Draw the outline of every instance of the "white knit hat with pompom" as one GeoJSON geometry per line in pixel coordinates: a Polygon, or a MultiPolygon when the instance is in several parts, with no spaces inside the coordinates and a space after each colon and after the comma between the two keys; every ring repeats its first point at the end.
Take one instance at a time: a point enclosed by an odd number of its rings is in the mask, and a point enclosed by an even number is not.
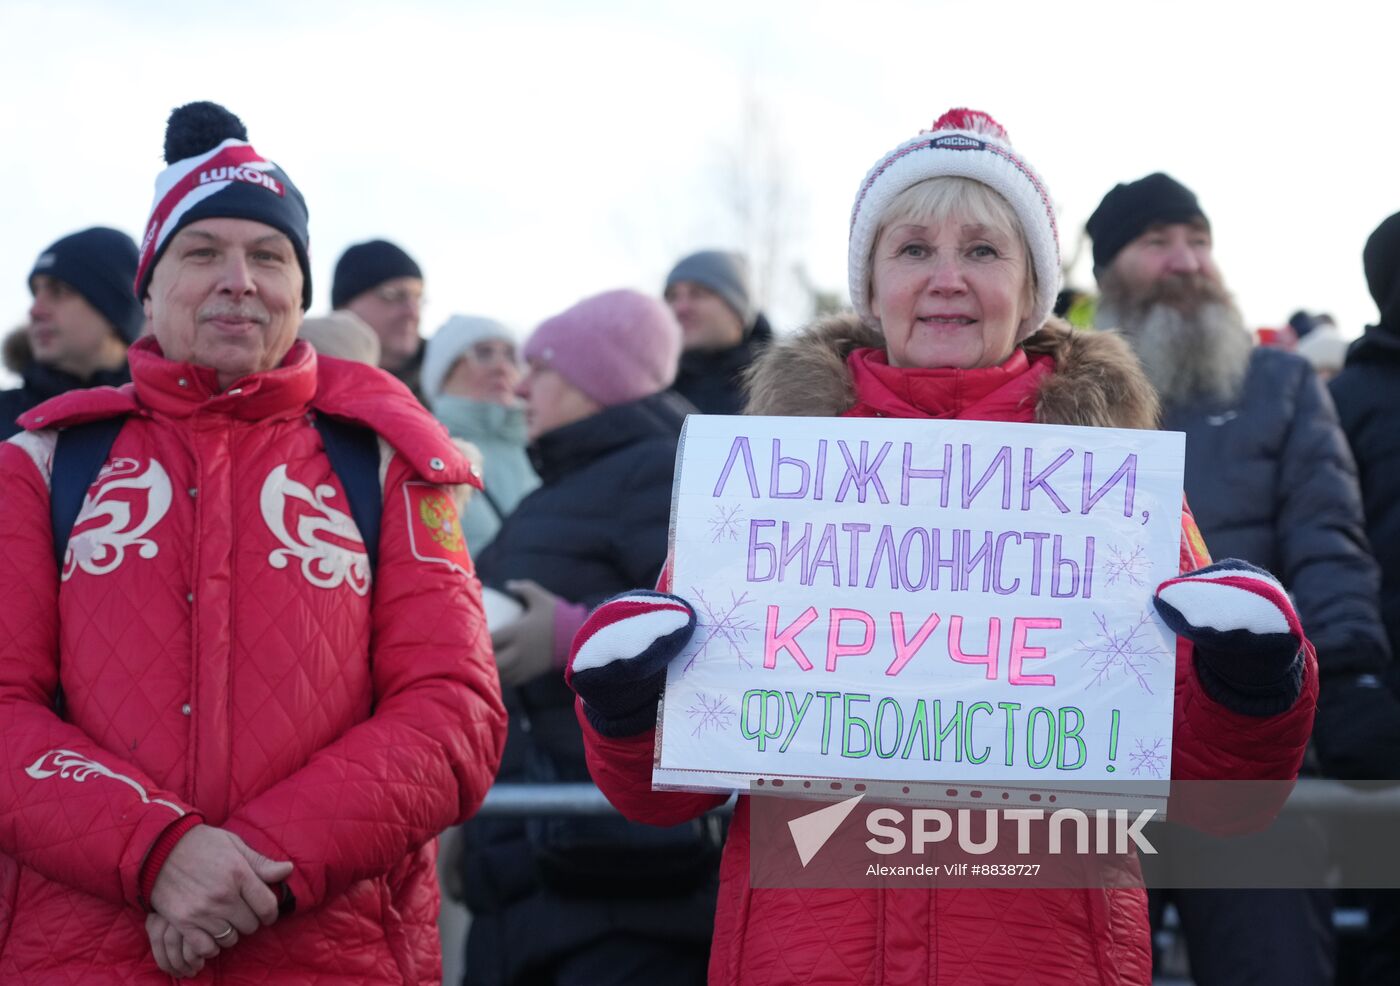
{"type": "Polygon", "coordinates": [[[862,181],[852,210],[848,251],[849,290],[855,311],[866,324],[879,327],[869,303],[870,257],[883,212],[898,195],[919,182],[939,176],[963,177],[981,182],[996,191],[1009,203],[1020,222],[1038,281],[1034,306],[1025,323],[1035,332],[1051,314],[1060,287],[1061,273],[1057,222],[1051,197],[1042,179],[1012,148],[1005,130],[991,116],[976,110],[952,109],[937,119],[931,127],[881,157],[862,181]]]}

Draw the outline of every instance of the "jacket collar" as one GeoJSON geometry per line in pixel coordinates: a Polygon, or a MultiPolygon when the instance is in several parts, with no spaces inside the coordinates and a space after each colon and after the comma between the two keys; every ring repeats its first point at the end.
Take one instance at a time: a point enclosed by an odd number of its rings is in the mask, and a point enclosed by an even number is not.
{"type": "Polygon", "coordinates": [[[129,361],[138,399],[149,410],[173,417],[189,417],[199,414],[221,415],[240,420],[263,420],[290,417],[305,413],[317,390],[317,357],[313,348],[303,341],[296,341],[277,368],[242,377],[225,390],[219,391],[216,372],[211,368],[167,359],[154,337],[145,337],[129,349],[129,361]]]}
{"type": "MultiPolygon", "coordinates": [[[[1021,346],[1033,365],[1041,355],[1053,359],[1053,371],[1040,375],[1034,399],[1034,421],[1098,427],[1155,429],[1159,414],[1157,397],[1131,350],[1116,333],[1076,331],[1053,317],[1021,346]]],[[[764,350],[745,376],[749,398],[746,414],[833,416],[847,413],[858,403],[853,376],[846,359],[860,348],[884,349],[884,336],[849,313],[822,320],[795,335],[778,340],[764,350]]]]}
{"type": "Polygon", "coordinates": [[[961,418],[1032,421],[1039,377],[1053,369],[1053,362],[1044,357],[1038,358],[1035,367],[1019,347],[1001,365],[974,369],[912,369],[889,366],[886,350],[863,347],[853,351],[847,359],[858,401],[853,413],[872,413],[893,417],[961,418]]]}
{"type": "Polygon", "coordinates": [[[437,397],[433,403],[433,413],[454,435],[476,442],[486,440],[515,445],[523,449],[527,443],[527,429],[523,406],[506,406],[495,402],[475,400],[457,395],[444,394],[437,397]]]}
{"type": "Polygon", "coordinates": [[[527,449],[532,464],[542,481],[547,484],[618,449],[651,438],[678,439],[687,412],[694,409],[683,399],[668,391],[627,403],[606,408],[589,417],[553,430],[538,437],[527,449]]]}
{"type": "Polygon", "coordinates": [[[119,415],[154,413],[197,421],[224,420],[289,420],[309,410],[371,429],[395,449],[419,477],[435,483],[468,483],[479,487],[479,476],[446,431],[399,381],[377,368],[331,357],[318,357],[306,343],[296,343],[278,368],[245,378],[219,394],[215,375],[207,369],[165,359],[153,338],[137,342],[128,353],[137,383],[67,392],[21,415],[20,426],[31,430],[72,425],[119,415]]]}
{"type": "Polygon", "coordinates": [[[73,390],[101,386],[120,386],[129,381],[130,377],[125,365],[114,370],[99,370],[90,377],[85,379],[59,369],[31,361],[22,374],[25,388],[30,391],[37,403],[73,390]]]}
{"type": "Polygon", "coordinates": [[[1346,366],[1359,365],[1369,363],[1391,363],[1400,362],[1400,331],[1389,325],[1383,323],[1366,327],[1364,334],[1349,348],[1346,359],[1346,366]]]}
{"type": "Polygon", "coordinates": [[[754,326],[737,345],[722,350],[689,350],[682,353],[678,371],[678,382],[687,378],[700,378],[717,376],[727,380],[735,376],[750,364],[759,352],[773,340],[773,332],[765,318],[760,314],[754,326]]]}

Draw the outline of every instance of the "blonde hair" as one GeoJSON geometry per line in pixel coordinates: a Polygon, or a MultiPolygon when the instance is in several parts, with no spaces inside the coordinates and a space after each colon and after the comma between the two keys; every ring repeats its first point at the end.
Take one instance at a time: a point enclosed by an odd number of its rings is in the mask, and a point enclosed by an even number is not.
{"type": "MultiPolygon", "coordinates": [[[[1025,257],[1026,280],[1025,289],[1027,306],[1033,306],[1038,286],[1034,260],[1031,256],[1023,227],[1011,205],[1001,194],[980,181],[959,176],[938,176],[918,182],[905,189],[892,199],[879,218],[871,245],[868,267],[873,277],[875,251],[885,230],[891,225],[907,222],[923,224],[941,223],[954,216],[962,220],[1014,235],[1025,257]]],[[[873,284],[867,283],[867,294],[873,293],[873,284]]]]}

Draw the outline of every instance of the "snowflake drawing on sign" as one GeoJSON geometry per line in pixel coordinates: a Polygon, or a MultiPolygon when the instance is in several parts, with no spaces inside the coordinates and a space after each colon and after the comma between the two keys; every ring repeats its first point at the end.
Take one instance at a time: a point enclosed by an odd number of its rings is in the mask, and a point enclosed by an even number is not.
{"type": "Polygon", "coordinates": [[[1129,756],[1131,763],[1131,773],[1138,776],[1149,774],[1158,778],[1162,777],[1167,765],[1167,751],[1163,749],[1164,738],[1157,737],[1149,748],[1140,737],[1136,742],[1136,748],[1129,756]]]}
{"type": "Polygon", "coordinates": [[[1141,587],[1145,585],[1143,579],[1146,575],[1150,564],[1143,546],[1137,545],[1129,555],[1115,546],[1109,548],[1110,559],[1105,566],[1106,583],[1110,586],[1117,584],[1120,580],[1131,582],[1134,586],[1141,587]]]}
{"type": "Polygon", "coordinates": [[[757,625],[739,612],[753,601],[747,594],[737,595],[731,591],[731,600],[728,606],[711,604],[698,588],[692,587],[692,597],[697,603],[696,647],[682,671],[687,674],[696,663],[729,654],[736,658],[743,667],[751,667],[751,663],[744,654],[748,634],[758,631],[757,625]]]}
{"type": "Polygon", "coordinates": [[[1151,633],[1153,621],[1145,611],[1136,623],[1125,630],[1109,629],[1105,615],[1098,613],[1094,614],[1099,626],[1095,640],[1091,642],[1080,641],[1079,649],[1087,655],[1083,664],[1093,668],[1094,674],[1086,688],[1111,682],[1116,675],[1121,674],[1134,680],[1147,694],[1154,694],[1148,679],[1154,665],[1165,655],[1151,633]]]}
{"type": "Polygon", "coordinates": [[[742,504],[727,506],[717,503],[709,521],[713,543],[718,543],[724,541],[737,541],[740,536],[742,504]]]}
{"type": "Polygon", "coordinates": [[[687,714],[696,724],[691,736],[697,736],[704,731],[711,728],[717,733],[728,727],[737,713],[722,696],[712,698],[702,693],[697,692],[687,714]]]}

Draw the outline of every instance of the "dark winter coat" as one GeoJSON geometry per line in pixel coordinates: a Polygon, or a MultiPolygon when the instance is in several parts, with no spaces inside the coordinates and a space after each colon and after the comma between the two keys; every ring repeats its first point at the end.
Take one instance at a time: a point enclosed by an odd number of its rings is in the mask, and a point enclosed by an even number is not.
{"type": "MultiPolygon", "coordinates": [[[[704,946],[712,932],[718,840],[708,838],[700,821],[661,830],[612,818],[590,819],[555,817],[528,820],[479,820],[466,826],[462,876],[466,902],[476,923],[468,952],[468,974],[471,982],[500,983],[517,974],[525,961],[543,962],[619,932],[704,946]]],[[[476,564],[483,583],[502,590],[510,579],[532,579],[567,601],[592,605],[633,586],[655,584],[666,556],[676,446],[689,404],[669,392],[611,408],[542,436],[529,450],[542,485],[523,498],[476,564]]],[[[589,781],[580,730],[574,711],[574,697],[559,671],[553,671],[520,688],[506,689],[511,722],[501,781],[589,781]]]]}
{"type": "Polygon", "coordinates": [[[21,371],[23,383],[20,387],[0,392],[0,441],[8,438],[21,430],[16,420],[21,414],[48,399],[75,389],[100,386],[119,386],[130,381],[130,373],[124,364],[120,369],[98,371],[91,379],[84,380],[58,369],[30,361],[21,371]]]}
{"type": "MultiPolygon", "coordinates": [[[[1381,615],[1393,653],[1400,653],[1400,332],[1383,325],[1370,327],[1349,352],[1345,369],[1329,384],[1343,428],[1355,456],[1366,516],[1366,531],[1381,571],[1381,615]]],[[[1340,766],[1353,777],[1400,777],[1400,704],[1393,695],[1376,696],[1362,680],[1349,689],[1332,689],[1319,708],[1319,745],[1343,748],[1325,751],[1347,759],[1340,766]],[[1323,744],[1325,728],[1335,734],[1336,742],[1323,744]]],[[[1400,671],[1392,662],[1388,675],[1392,692],[1400,690],[1400,671]]]]}
{"type": "Polygon", "coordinates": [[[760,313],[754,326],[738,346],[718,351],[693,350],[683,353],[673,389],[704,414],[738,414],[743,411],[744,397],[741,387],[741,376],[772,339],[773,333],[765,317],[760,313]]]}
{"type": "Polygon", "coordinates": [[[1253,351],[1239,399],[1224,405],[1163,406],[1162,428],[1186,432],[1185,493],[1214,558],[1241,558],[1271,570],[1291,592],[1309,639],[1315,643],[1321,675],[1378,670],[1389,662],[1389,653],[1376,605],[1380,574],[1367,542],[1354,461],[1326,390],[1304,358],[1261,346],[1253,351]]]}
{"type": "Polygon", "coordinates": [[[1400,650],[1400,335],[1373,328],[1351,348],[1345,368],[1330,384],[1331,394],[1356,461],[1363,497],[1367,534],[1382,572],[1381,593],[1381,613],[1393,650],[1400,650]]]}
{"type": "Polygon", "coordinates": [[[421,379],[422,366],[426,351],[426,341],[420,341],[418,348],[405,364],[397,369],[389,372],[408,387],[413,395],[420,403],[424,403],[424,395],[422,390],[421,379]]]}

